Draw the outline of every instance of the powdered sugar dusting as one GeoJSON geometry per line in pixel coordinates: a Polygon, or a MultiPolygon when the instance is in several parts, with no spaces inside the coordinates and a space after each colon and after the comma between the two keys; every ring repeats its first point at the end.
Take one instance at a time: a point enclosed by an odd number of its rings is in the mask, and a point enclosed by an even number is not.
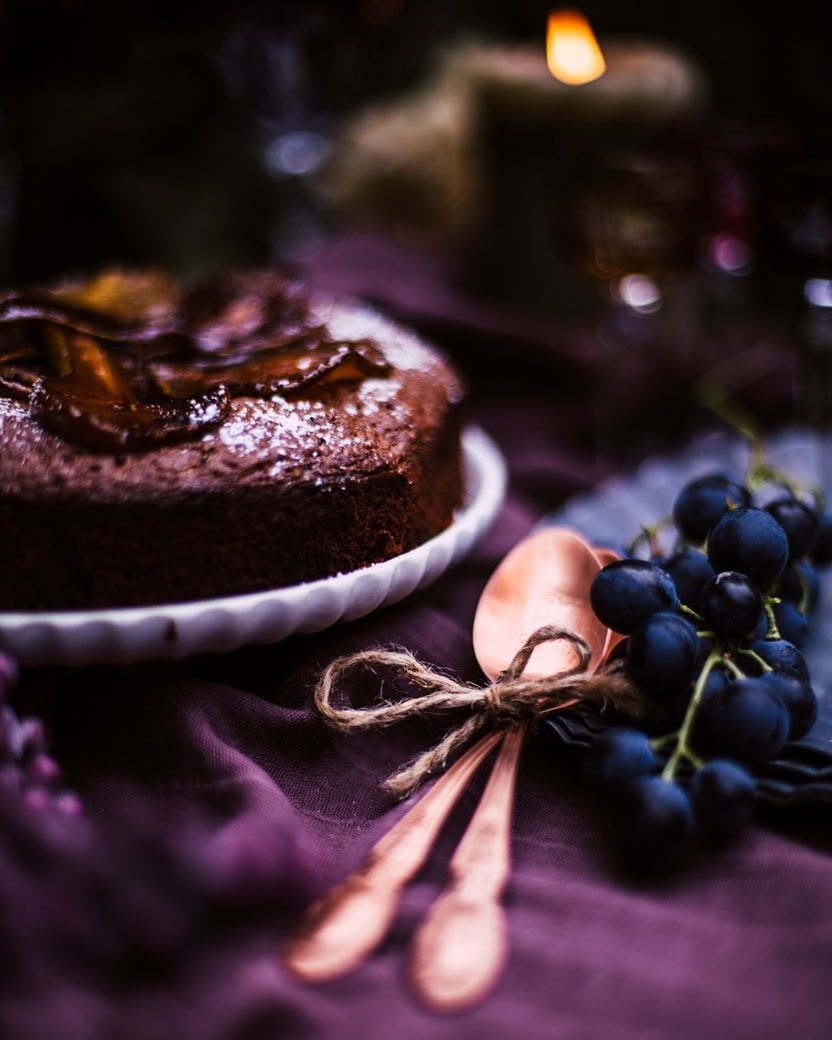
{"type": "Polygon", "coordinates": [[[0,468],[0,482],[7,480],[9,493],[38,495],[47,488],[62,488],[67,496],[82,494],[90,500],[139,497],[158,484],[173,493],[198,493],[216,483],[220,486],[286,482],[290,484],[337,482],[347,473],[374,473],[406,466],[413,427],[431,426],[437,408],[458,397],[461,389],[437,355],[416,336],[366,306],[345,301],[314,301],[314,319],[327,322],[331,338],[339,340],[373,340],[391,365],[390,372],[311,390],[304,397],[235,398],[223,423],[199,437],[129,456],[94,452],[61,440],[31,421],[22,402],[0,398],[0,417],[7,446],[20,442],[11,457],[27,456],[31,465],[0,468]]]}
{"type": "Polygon", "coordinates": [[[403,371],[428,370],[436,366],[436,348],[429,348],[415,333],[396,324],[368,306],[351,300],[326,300],[312,299],[312,312],[315,319],[326,323],[333,338],[351,341],[369,338],[378,341],[391,364],[403,371]]]}

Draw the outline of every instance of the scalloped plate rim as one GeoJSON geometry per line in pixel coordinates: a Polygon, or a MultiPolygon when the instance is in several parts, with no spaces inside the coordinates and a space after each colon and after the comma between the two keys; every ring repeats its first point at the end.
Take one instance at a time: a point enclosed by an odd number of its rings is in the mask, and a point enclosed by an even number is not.
{"type": "Polygon", "coordinates": [[[316,632],[344,620],[354,620],[403,599],[436,579],[466,555],[491,524],[504,498],[507,481],[506,465],[498,448],[481,428],[471,425],[462,430],[462,443],[466,485],[465,502],[449,527],[413,550],[369,567],[298,585],[256,593],[198,601],[85,611],[0,612],[0,648],[14,655],[22,666],[113,664],[131,664],[143,661],[179,659],[202,652],[227,652],[248,644],[278,642],[294,634],[316,632]]]}

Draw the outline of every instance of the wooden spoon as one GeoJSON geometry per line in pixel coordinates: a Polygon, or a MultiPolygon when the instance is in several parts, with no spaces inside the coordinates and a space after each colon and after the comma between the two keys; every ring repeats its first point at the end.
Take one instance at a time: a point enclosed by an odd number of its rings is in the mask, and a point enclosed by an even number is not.
{"type": "MultiPolygon", "coordinates": [[[[449,884],[432,907],[413,939],[409,978],[416,993],[425,1004],[437,1011],[456,1013],[482,1002],[498,981],[507,956],[507,921],[501,898],[510,874],[510,825],[518,766],[527,724],[510,727],[480,803],[452,859],[449,884]]],[[[610,633],[596,618],[589,604],[589,586],[602,565],[588,545],[570,530],[549,527],[526,538],[503,560],[482,593],[473,623],[474,649],[483,670],[493,678],[507,669],[519,645],[539,626],[554,624],[581,634],[591,644],[590,671],[602,662],[610,633]]],[[[529,663],[542,649],[535,666],[552,674],[570,669],[576,662],[574,645],[561,639],[538,647],[529,663]]]]}

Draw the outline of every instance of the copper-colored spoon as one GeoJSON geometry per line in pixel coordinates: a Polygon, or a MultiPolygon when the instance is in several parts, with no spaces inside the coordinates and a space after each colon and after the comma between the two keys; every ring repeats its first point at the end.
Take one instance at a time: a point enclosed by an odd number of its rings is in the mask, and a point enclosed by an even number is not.
{"type": "Polygon", "coordinates": [[[528,725],[522,722],[508,730],[481,800],[450,862],[450,882],[433,905],[414,936],[409,971],[411,985],[423,1002],[436,1011],[458,1012],[478,1003],[486,996],[501,973],[508,953],[507,922],[500,900],[510,875],[510,824],[519,757],[528,725]]]}
{"type": "MultiPolygon", "coordinates": [[[[456,887],[469,900],[476,895],[483,908],[479,930],[483,945],[478,947],[460,938],[458,911],[453,911],[454,899],[446,900],[452,910],[437,916],[428,936],[418,941],[412,976],[424,1002],[452,1010],[463,996],[442,996],[450,991],[446,975],[455,958],[464,956],[468,964],[479,952],[488,960],[489,970],[479,974],[475,989],[463,994],[469,1004],[485,996],[500,973],[505,947],[503,912],[498,903],[509,872],[510,817],[517,766],[526,726],[518,726],[506,732],[491,732],[471,747],[373,848],[362,866],[312,908],[283,954],[288,968],[303,981],[322,982],[342,976],[357,968],[385,935],[395,913],[403,886],[420,870],[445,819],[480,765],[505,736],[504,747],[473,819],[451,864],[456,887]]],[[[601,661],[609,632],[595,620],[588,602],[588,587],[600,565],[585,542],[568,530],[548,529],[543,539],[534,534],[530,552],[518,546],[502,563],[481,596],[474,624],[474,649],[484,670],[492,681],[506,669],[525,638],[540,624],[557,624],[578,632],[591,644],[591,668],[601,661]],[[485,653],[497,630],[500,639],[485,653]],[[502,624],[512,639],[502,637],[502,624]],[[513,583],[509,570],[517,567],[513,583]]],[[[546,669],[557,673],[576,664],[573,645],[562,641],[534,652],[548,649],[546,669]]]]}
{"type": "MultiPolygon", "coordinates": [[[[597,667],[603,658],[609,630],[595,617],[589,605],[589,587],[602,565],[590,546],[575,532],[567,528],[545,527],[528,536],[514,547],[497,568],[484,589],[475,614],[472,633],[474,650],[481,668],[492,681],[504,671],[531,634],[541,626],[554,624],[580,633],[590,644],[592,651],[589,668],[597,667]]],[[[524,672],[524,677],[531,679],[553,674],[575,666],[578,652],[569,644],[554,642],[537,646],[524,672]]]]}
{"type": "Polygon", "coordinates": [[[372,952],[385,936],[397,909],[401,891],[422,866],[444,821],[479,767],[503,737],[501,732],[491,732],[474,744],[374,846],[362,866],[311,908],[298,931],[285,950],[285,962],[294,975],[308,982],[324,982],[350,973],[372,952]]]}
{"type": "MultiPolygon", "coordinates": [[[[500,977],[507,954],[507,919],[501,901],[510,872],[510,825],[519,759],[526,731],[526,723],[509,729],[481,801],[451,861],[449,884],[434,904],[414,937],[410,970],[411,984],[422,1001],[437,1011],[459,1012],[484,1000],[500,977]]],[[[602,565],[587,544],[571,531],[550,527],[530,536],[505,557],[482,593],[474,619],[474,650],[485,672],[494,678],[508,667],[518,645],[542,624],[556,624],[581,634],[590,643],[590,670],[602,662],[610,632],[597,621],[589,603],[589,586],[602,565]]],[[[564,671],[575,665],[575,648],[565,640],[538,647],[544,651],[548,675],[564,671]]]]}

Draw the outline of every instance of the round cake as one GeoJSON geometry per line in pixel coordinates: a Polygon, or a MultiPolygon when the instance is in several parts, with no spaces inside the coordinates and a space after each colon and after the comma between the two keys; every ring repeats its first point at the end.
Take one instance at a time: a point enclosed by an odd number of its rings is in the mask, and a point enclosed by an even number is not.
{"type": "Polygon", "coordinates": [[[357,569],[411,550],[449,525],[462,498],[459,415],[463,387],[444,357],[412,333],[356,302],[309,298],[300,284],[280,272],[233,274],[181,285],[160,273],[109,271],[89,279],[6,293],[0,302],[0,610],[25,611],[149,605],[265,591],[357,569]]]}

